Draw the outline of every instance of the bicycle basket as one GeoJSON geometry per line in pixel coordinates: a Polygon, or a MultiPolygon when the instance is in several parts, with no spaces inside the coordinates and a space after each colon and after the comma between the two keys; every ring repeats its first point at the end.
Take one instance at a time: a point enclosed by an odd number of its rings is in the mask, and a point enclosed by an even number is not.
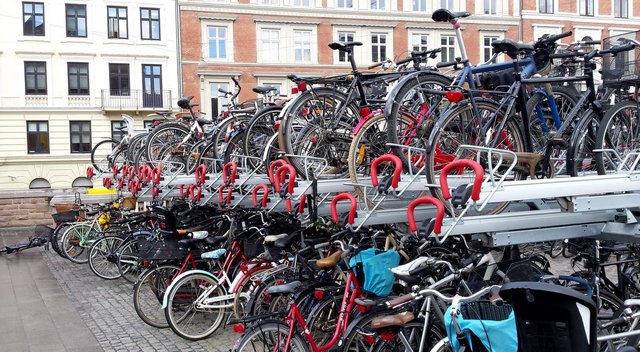
{"type": "Polygon", "coordinates": [[[375,295],[379,297],[386,297],[391,293],[394,281],[394,276],[390,269],[399,265],[400,257],[396,250],[381,251],[374,248],[370,248],[359,252],[350,259],[349,264],[354,271],[358,280],[364,291],[375,295]]]}
{"type": "MultiPolygon", "coordinates": [[[[518,349],[516,324],[512,307],[508,304],[496,305],[487,301],[477,301],[460,304],[460,313],[457,318],[460,329],[467,331],[467,339],[473,352],[485,351],[500,352],[515,351],[518,349]]],[[[451,307],[449,307],[444,315],[445,319],[445,325],[449,339],[454,350],[459,350],[459,345],[456,335],[456,329],[450,314],[451,307]]]]}
{"type": "Polygon", "coordinates": [[[77,217],[79,216],[80,210],[78,209],[68,211],[64,212],[59,212],[51,215],[55,223],[58,224],[69,222],[75,222],[77,217]]]}
{"type": "Polygon", "coordinates": [[[80,207],[80,205],[75,203],[61,203],[59,204],[55,204],[54,207],[55,208],[57,213],[70,212],[68,211],[79,209],[80,207]]]}
{"type": "Polygon", "coordinates": [[[186,255],[186,250],[179,245],[178,241],[172,240],[152,240],[154,241],[141,240],[140,247],[140,258],[143,260],[177,260],[184,259],[186,255]]]}
{"type": "MultiPolygon", "coordinates": [[[[640,83],[640,49],[636,48],[631,51],[616,53],[618,54],[603,57],[602,68],[602,76],[603,84],[608,87],[615,86],[622,86],[640,83]]],[[[631,39],[640,41],[640,31],[634,31],[613,36],[603,39],[602,50],[607,50],[614,46],[621,45],[627,43],[627,39],[631,39]]]]}
{"type": "Polygon", "coordinates": [[[474,291],[490,285],[513,281],[538,281],[532,262],[527,258],[510,261],[504,261],[489,265],[483,265],[476,268],[470,273],[467,279],[467,283],[470,289],[474,291]]]}

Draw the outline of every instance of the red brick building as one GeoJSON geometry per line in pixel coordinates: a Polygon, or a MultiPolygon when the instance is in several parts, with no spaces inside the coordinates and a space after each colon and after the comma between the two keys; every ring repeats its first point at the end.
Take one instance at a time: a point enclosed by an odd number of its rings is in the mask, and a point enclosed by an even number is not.
{"type": "Polygon", "coordinates": [[[442,47],[442,53],[436,61],[448,61],[459,55],[451,25],[432,22],[431,13],[436,9],[445,7],[455,11],[469,11],[473,16],[463,19],[463,32],[468,56],[473,63],[483,61],[490,52],[490,41],[499,38],[522,39],[527,42],[542,34],[573,30],[577,39],[587,36],[597,39],[624,31],[640,29],[640,0],[522,0],[522,11],[520,1],[506,0],[217,0],[180,0],[180,6],[183,95],[194,95],[202,100],[203,111],[212,111],[211,98],[218,97],[218,87],[232,89],[230,77],[239,76],[243,90],[241,100],[256,97],[250,88],[258,84],[269,84],[279,86],[283,95],[290,91],[287,74],[318,75],[346,72],[349,68],[345,58],[328,48],[327,43],[338,40],[351,40],[363,42],[363,46],[356,48],[356,62],[362,68],[386,58],[404,58],[410,50],[442,47]]]}

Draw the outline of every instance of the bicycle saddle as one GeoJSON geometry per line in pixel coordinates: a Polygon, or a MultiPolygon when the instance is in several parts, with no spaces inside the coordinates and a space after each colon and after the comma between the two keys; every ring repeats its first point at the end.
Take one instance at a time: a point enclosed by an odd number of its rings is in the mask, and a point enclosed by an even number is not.
{"type": "Polygon", "coordinates": [[[333,42],[329,44],[329,47],[333,50],[347,51],[351,49],[354,46],[362,46],[361,42],[354,41],[352,42],[333,42]]]}
{"type": "Polygon", "coordinates": [[[208,125],[213,124],[213,121],[202,118],[199,118],[195,121],[201,125],[208,125]]]}
{"type": "Polygon", "coordinates": [[[269,92],[277,90],[277,88],[272,86],[257,86],[252,89],[255,93],[261,94],[265,94],[269,92]]]}
{"type": "Polygon", "coordinates": [[[467,17],[471,15],[470,13],[465,11],[461,12],[450,12],[449,10],[445,9],[439,9],[435,11],[434,11],[432,15],[432,20],[435,22],[449,22],[454,19],[467,17]]]}
{"type": "Polygon", "coordinates": [[[177,104],[180,108],[184,109],[188,109],[190,101],[195,97],[193,96],[187,96],[178,100],[177,104]]]}
{"type": "Polygon", "coordinates": [[[517,54],[521,52],[530,53],[536,50],[532,45],[520,43],[514,41],[509,39],[502,39],[500,40],[496,40],[492,42],[492,46],[495,52],[507,53],[513,59],[517,54]]]}

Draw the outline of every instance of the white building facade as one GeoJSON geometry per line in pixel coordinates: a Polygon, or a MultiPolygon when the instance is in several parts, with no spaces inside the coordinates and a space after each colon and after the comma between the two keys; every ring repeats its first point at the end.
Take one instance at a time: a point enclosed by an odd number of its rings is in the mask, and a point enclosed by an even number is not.
{"type": "Polygon", "coordinates": [[[103,139],[120,138],[121,114],[133,116],[139,129],[151,120],[147,115],[155,110],[167,110],[175,108],[179,93],[178,36],[176,0],[133,1],[115,0],[108,1],[90,0],[51,0],[29,1],[5,0],[0,2],[3,32],[0,38],[0,189],[20,189],[45,187],[66,188],[82,182],[90,162],[91,148],[103,139]]]}

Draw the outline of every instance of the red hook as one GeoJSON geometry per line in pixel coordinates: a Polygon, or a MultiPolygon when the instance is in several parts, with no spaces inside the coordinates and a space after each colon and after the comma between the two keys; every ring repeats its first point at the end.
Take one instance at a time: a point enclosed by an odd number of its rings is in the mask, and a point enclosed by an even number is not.
{"type": "Polygon", "coordinates": [[[333,222],[338,223],[339,219],[337,211],[337,203],[342,200],[349,200],[351,204],[350,203],[350,208],[347,222],[350,224],[354,224],[356,214],[357,206],[357,202],[355,198],[352,194],[348,193],[340,193],[333,198],[331,204],[331,213],[333,222]]]}
{"type": "Polygon", "coordinates": [[[481,186],[483,181],[484,173],[483,167],[475,161],[468,159],[458,159],[446,165],[442,170],[440,176],[440,181],[441,189],[444,199],[448,200],[451,198],[451,194],[448,185],[447,177],[451,170],[455,168],[462,168],[467,167],[472,168],[475,174],[475,178],[472,188],[471,200],[478,201],[480,198],[480,194],[481,186]]]}
{"type": "Polygon", "coordinates": [[[236,162],[232,161],[230,161],[223,166],[222,173],[223,183],[227,185],[235,183],[237,172],[238,167],[236,162]],[[230,168],[231,169],[230,176],[228,171],[230,168]]]}
{"type": "Polygon", "coordinates": [[[377,172],[378,172],[377,167],[381,162],[393,162],[395,166],[393,174],[392,183],[392,188],[398,188],[399,181],[402,173],[402,163],[401,159],[397,156],[393,154],[385,154],[381,156],[374,159],[371,164],[371,176],[372,184],[375,188],[379,184],[377,172]]]}
{"type": "MultiPolygon", "coordinates": [[[[204,184],[206,180],[207,168],[205,164],[201,164],[196,168],[194,173],[195,175],[195,181],[197,185],[199,185],[204,184]]],[[[224,178],[224,173],[223,176],[224,178]]]]}
{"type": "Polygon", "coordinates": [[[280,159],[273,161],[270,165],[268,171],[268,177],[271,183],[275,185],[276,181],[274,177],[275,175],[275,169],[282,166],[287,165],[286,161],[282,159],[280,159]]]}
{"type": "Polygon", "coordinates": [[[408,207],[407,212],[407,216],[410,229],[413,233],[417,231],[417,226],[415,220],[415,216],[414,212],[416,207],[420,205],[427,204],[433,204],[436,208],[436,219],[434,227],[434,234],[440,234],[444,216],[445,213],[444,206],[440,200],[434,197],[425,196],[416,199],[411,202],[408,207]]]}
{"type": "Polygon", "coordinates": [[[253,206],[257,208],[264,208],[267,206],[269,193],[269,187],[265,184],[259,184],[253,189],[252,194],[252,198],[253,206]],[[258,203],[258,193],[261,189],[263,192],[262,199],[260,203],[258,203]]]}
{"type": "Polygon", "coordinates": [[[292,165],[286,164],[281,167],[276,171],[274,176],[276,192],[280,193],[282,184],[284,184],[286,176],[288,172],[289,180],[287,190],[287,194],[293,194],[295,186],[296,170],[292,165]]]}

